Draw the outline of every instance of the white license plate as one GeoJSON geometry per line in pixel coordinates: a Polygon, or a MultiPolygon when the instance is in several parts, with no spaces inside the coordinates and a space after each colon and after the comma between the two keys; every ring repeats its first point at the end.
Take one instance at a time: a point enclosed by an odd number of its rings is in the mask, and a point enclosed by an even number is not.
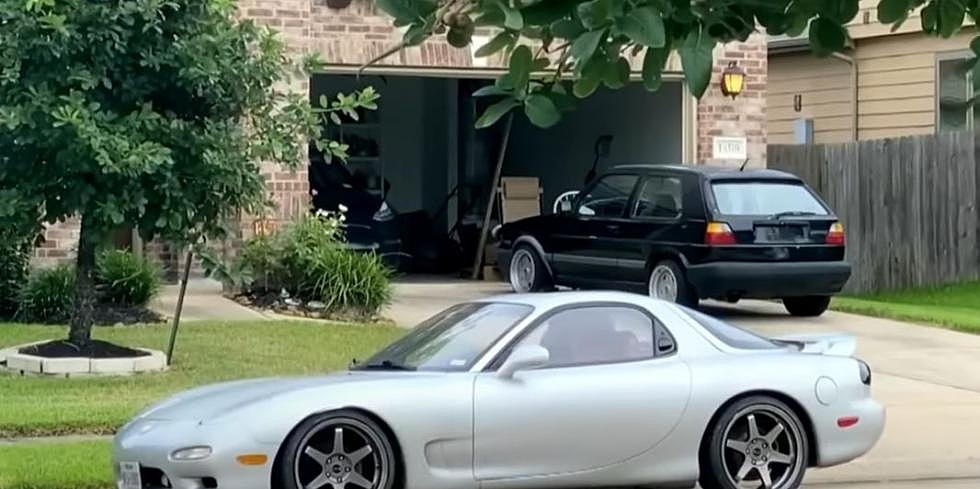
{"type": "Polygon", "coordinates": [[[137,462],[119,462],[119,476],[117,484],[118,489],[143,489],[140,472],[140,464],[137,462]]]}

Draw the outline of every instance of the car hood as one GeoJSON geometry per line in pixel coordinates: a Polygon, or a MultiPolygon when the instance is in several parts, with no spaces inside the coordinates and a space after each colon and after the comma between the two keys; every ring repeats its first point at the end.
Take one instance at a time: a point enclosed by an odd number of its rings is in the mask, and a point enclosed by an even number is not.
{"type": "Polygon", "coordinates": [[[351,372],[345,371],[327,375],[310,377],[285,377],[242,380],[210,385],[182,392],[149,407],[137,415],[136,419],[169,420],[193,420],[206,421],[260,401],[264,401],[299,391],[327,388],[355,382],[361,383],[374,382],[415,375],[411,372],[351,372]]]}

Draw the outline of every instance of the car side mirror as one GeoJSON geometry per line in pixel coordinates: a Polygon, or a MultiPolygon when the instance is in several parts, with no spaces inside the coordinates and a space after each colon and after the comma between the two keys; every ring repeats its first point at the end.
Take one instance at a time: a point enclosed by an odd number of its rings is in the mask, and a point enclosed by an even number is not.
{"type": "Polygon", "coordinates": [[[497,371],[498,376],[505,379],[509,379],[513,377],[515,372],[522,370],[526,370],[542,366],[548,363],[550,356],[549,351],[540,345],[520,345],[513,350],[497,371]]]}
{"type": "Polygon", "coordinates": [[[570,213],[572,209],[572,203],[569,199],[564,201],[560,202],[559,207],[560,212],[563,213],[570,213]]]}

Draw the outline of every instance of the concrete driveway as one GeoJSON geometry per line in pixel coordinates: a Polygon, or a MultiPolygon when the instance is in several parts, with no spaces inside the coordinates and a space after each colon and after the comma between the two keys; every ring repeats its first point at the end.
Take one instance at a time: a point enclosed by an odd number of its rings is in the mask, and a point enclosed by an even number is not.
{"type": "MultiPolygon", "coordinates": [[[[703,306],[704,311],[767,335],[816,332],[845,332],[858,337],[858,355],[872,366],[875,397],[886,405],[888,419],[884,435],[876,447],[863,458],[839,467],[810,471],[805,487],[833,487],[839,489],[953,489],[980,488],[980,336],[880,319],[833,312],[829,312],[818,318],[799,319],[788,316],[779,304],[760,301],[744,301],[735,306],[710,302],[703,306]]],[[[430,315],[458,302],[507,292],[509,288],[502,283],[423,278],[397,284],[395,301],[387,315],[403,326],[410,327],[430,315]]]]}

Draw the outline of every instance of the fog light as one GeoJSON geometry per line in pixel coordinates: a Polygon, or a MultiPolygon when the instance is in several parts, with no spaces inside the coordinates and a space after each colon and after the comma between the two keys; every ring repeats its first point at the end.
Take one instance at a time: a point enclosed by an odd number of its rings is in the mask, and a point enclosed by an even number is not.
{"type": "Polygon", "coordinates": [[[184,448],[174,451],[171,455],[171,459],[175,461],[189,461],[205,459],[211,455],[212,451],[211,447],[207,446],[197,446],[184,448]]]}

